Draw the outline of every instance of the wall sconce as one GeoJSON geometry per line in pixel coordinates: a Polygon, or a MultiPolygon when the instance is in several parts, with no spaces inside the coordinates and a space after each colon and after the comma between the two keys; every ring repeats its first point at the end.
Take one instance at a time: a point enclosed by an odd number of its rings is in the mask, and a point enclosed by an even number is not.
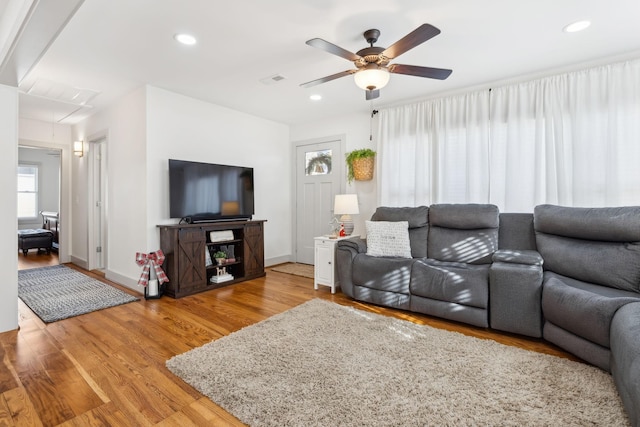
{"type": "Polygon", "coordinates": [[[84,145],[83,141],[75,141],[73,145],[73,154],[78,157],[83,157],[84,151],[84,145]]]}

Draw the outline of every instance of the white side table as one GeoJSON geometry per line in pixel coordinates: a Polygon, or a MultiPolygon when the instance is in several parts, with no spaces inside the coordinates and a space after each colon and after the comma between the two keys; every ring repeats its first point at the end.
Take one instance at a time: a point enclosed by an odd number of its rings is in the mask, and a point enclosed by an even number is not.
{"type": "Polygon", "coordinates": [[[336,268],[335,257],[336,245],[338,241],[349,238],[351,236],[332,239],[328,237],[318,237],[314,238],[314,289],[317,290],[319,285],[331,287],[331,293],[334,294],[339,283],[336,277],[336,268]]]}

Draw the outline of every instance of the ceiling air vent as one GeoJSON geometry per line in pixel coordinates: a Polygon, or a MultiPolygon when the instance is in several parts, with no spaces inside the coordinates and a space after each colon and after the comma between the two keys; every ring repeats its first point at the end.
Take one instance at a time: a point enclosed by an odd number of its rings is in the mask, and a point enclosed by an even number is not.
{"type": "Polygon", "coordinates": [[[262,79],[261,78],[260,82],[266,85],[271,85],[279,82],[286,79],[287,78],[280,74],[276,74],[262,79]]]}

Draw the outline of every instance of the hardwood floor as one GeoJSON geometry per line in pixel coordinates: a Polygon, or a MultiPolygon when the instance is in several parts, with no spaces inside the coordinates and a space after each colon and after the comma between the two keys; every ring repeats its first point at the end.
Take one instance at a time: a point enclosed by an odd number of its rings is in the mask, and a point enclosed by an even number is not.
{"type": "Polygon", "coordinates": [[[38,253],[33,249],[28,251],[28,255],[25,256],[21,251],[19,251],[18,258],[18,270],[21,270],[46,266],[57,265],[59,264],[58,254],[54,252],[49,253],[51,254],[42,253],[38,253]]]}
{"type": "MultiPolygon", "coordinates": [[[[167,359],[315,298],[320,298],[341,304],[458,332],[544,353],[576,359],[555,347],[541,341],[477,328],[420,315],[358,303],[340,293],[332,295],[326,287],[313,291],[313,280],[268,270],[266,277],[176,300],[166,297],[156,300],[140,301],[52,323],[45,324],[19,301],[20,330],[0,334],[0,425],[56,426],[140,425],[177,426],[199,425],[242,426],[239,421],[168,371],[164,365],[167,359]]],[[[110,283],[98,274],[83,271],[97,279],[110,283]]]]}

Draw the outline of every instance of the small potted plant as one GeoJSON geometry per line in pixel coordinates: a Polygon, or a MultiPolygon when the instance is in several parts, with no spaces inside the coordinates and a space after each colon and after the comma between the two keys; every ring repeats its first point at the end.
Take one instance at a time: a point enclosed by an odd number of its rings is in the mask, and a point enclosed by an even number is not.
{"type": "Polygon", "coordinates": [[[346,163],[348,168],[347,177],[349,184],[354,180],[362,180],[364,181],[373,179],[373,171],[376,152],[370,149],[357,149],[346,154],[346,163]]]}
{"type": "Polygon", "coordinates": [[[216,261],[218,265],[220,265],[224,264],[227,257],[226,253],[223,251],[216,251],[213,255],[213,256],[216,261]]]}

